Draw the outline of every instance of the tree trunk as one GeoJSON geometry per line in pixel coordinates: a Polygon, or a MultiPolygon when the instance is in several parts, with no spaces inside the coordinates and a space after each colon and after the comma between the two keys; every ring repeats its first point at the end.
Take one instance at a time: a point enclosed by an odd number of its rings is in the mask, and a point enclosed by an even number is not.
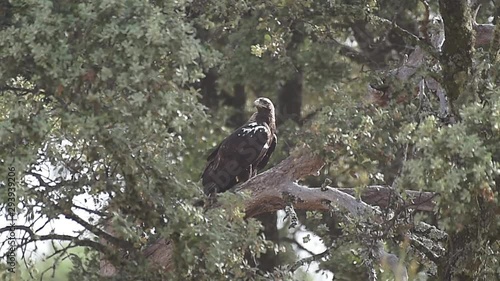
{"type": "MultiPolygon", "coordinates": [[[[468,1],[464,0],[439,0],[439,7],[440,13],[443,19],[444,25],[445,40],[442,49],[442,54],[440,58],[440,62],[443,69],[443,85],[450,103],[451,111],[455,117],[459,117],[457,110],[462,105],[468,100],[470,101],[475,91],[469,91],[471,88],[469,78],[472,73],[472,67],[475,41],[474,36],[473,21],[468,1]]],[[[481,242],[477,236],[481,231],[474,225],[468,225],[463,229],[451,234],[447,242],[446,249],[446,255],[440,260],[442,261],[438,266],[438,272],[439,280],[473,280],[473,276],[468,272],[479,272],[479,264],[477,260],[474,260],[472,254],[477,248],[481,242]]]]}
{"type": "MultiPolygon", "coordinates": [[[[275,243],[279,243],[279,234],[277,226],[277,213],[275,212],[262,214],[257,216],[256,219],[260,221],[264,227],[263,232],[267,240],[272,241],[275,243]]],[[[268,249],[266,253],[261,255],[257,262],[258,268],[264,272],[272,272],[276,267],[280,265],[280,260],[279,262],[278,256],[272,249],[268,249]]]]}
{"type": "Polygon", "coordinates": [[[474,50],[474,33],[472,16],[467,0],[439,0],[439,6],[440,12],[444,22],[445,39],[441,56],[440,61],[443,68],[443,84],[450,102],[451,109],[454,115],[458,117],[456,110],[462,105],[473,99],[474,91],[470,91],[470,76],[472,73],[472,66],[474,50]]]}

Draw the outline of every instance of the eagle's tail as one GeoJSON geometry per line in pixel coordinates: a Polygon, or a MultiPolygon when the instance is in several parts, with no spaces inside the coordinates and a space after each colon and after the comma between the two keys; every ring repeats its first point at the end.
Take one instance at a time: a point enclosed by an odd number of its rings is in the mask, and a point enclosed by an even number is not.
{"type": "Polygon", "coordinates": [[[203,190],[206,195],[209,195],[217,193],[220,188],[214,179],[215,179],[215,175],[217,174],[216,167],[218,165],[214,165],[214,161],[210,161],[207,165],[201,177],[202,179],[203,190]]]}
{"type": "Polygon", "coordinates": [[[204,190],[203,188],[204,193],[208,196],[211,196],[217,193],[218,187],[214,182],[209,182],[204,185],[204,190]]]}
{"type": "Polygon", "coordinates": [[[218,193],[223,192],[227,190],[236,185],[238,181],[237,179],[237,175],[234,175],[224,169],[214,169],[212,165],[208,164],[202,176],[202,184],[204,188],[204,192],[206,195],[210,195],[214,193],[218,193]]]}

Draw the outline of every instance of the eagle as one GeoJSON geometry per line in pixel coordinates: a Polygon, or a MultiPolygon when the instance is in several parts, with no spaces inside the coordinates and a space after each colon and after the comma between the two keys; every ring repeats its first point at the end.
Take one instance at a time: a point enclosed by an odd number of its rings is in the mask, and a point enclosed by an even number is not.
{"type": "Polygon", "coordinates": [[[209,196],[218,193],[225,192],[237,184],[244,182],[257,175],[257,172],[265,167],[269,160],[276,146],[277,139],[276,135],[275,114],[274,106],[270,99],[261,97],[254,101],[256,111],[245,124],[237,129],[220,143],[208,157],[206,166],[202,175],[202,184],[204,188],[204,193],[209,196]]]}

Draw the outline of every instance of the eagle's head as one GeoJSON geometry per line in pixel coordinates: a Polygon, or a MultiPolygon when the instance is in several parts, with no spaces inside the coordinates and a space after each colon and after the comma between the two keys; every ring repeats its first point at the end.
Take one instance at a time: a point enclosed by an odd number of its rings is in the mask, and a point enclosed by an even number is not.
{"type": "Polygon", "coordinates": [[[254,104],[258,111],[259,110],[263,109],[265,110],[274,111],[274,106],[270,99],[261,97],[257,99],[256,99],[254,103],[254,104]]]}

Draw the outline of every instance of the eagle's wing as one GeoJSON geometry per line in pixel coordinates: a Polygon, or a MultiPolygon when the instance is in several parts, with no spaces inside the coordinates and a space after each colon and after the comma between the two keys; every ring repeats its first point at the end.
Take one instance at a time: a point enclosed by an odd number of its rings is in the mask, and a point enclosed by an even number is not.
{"type": "Polygon", "coordinates": [[[274,151],[277,143],[277,137],[274,133],[273,135],[273,138],[271,143],[268,148],[266,153],[262,159],[258,164],[257,167],[257,171],[259,171],[263,169],[267,164],[269,161],[271,155],[274,151]]]}
{"type": "Polygon", "coordinates": [[[215,147],[214,149],[207,158],[207,161],[212,161],[215,157],[216,156],[219,149],[222,143],[218,144],[220,145],[217,145],[216,149],[215,147]]]}
{"type": "Polygon", "coordinates": [[[253,122],[239,128],[231,137],[233,141],[236,148],[235,150],[239,158],[239,163],[243,165],[240,166],[247,166],[252,165],[255,167],[262,159],[265,155],[269,147],[270,127],[266,124],[261,124],[253,122]]]}
{"type": "Polygon", "coordinates": [[[251,122],[240,127],[224,140],[221,143],[218,147],[208,158],[209,161],[202,176],[202,182],[205,194],[210,194],[214,192],[223,192],[231,188],[239,182],[243,182],[249,179],[257,165],[263,158],[266,154],[268,148],[270,129],[266,124],[259,124],[255,122],[251,122]]]}

